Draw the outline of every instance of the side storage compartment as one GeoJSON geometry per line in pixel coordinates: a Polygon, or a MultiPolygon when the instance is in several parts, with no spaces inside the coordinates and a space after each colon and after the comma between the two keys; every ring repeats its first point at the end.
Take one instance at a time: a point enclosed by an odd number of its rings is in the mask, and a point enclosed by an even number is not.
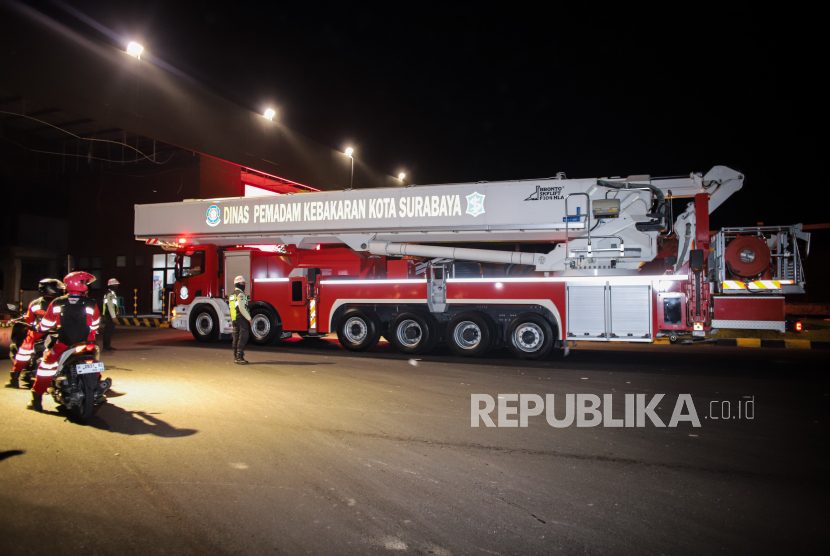
{"type": "Polygon", "coordinates": [[[568,334],[566,340],[650,342],[652,338],[652,285],[614,285],[607,283],[603,285],[579,285],[569,284],[567,290],[567,304],[568,334]]]}
{"type": "Polygon", "coordinates": [[[581,286],[569,285],[567,289],[567,313],[568,323],[567,327],[568,333],[567,338],[574,340],[606,340],[606,286],[602,285],[594,286],[581,286]]]}
{"type": "Polygon", "coordinates": [[[225,282],[224,287],[225,297],[234,292],[234,280],[236,276],[243,276],[248,283],[252,283],[253,279],[251,275],[251,251],[224,251],[224,258],[225,265],[224,270],[224,278],[225,282]]]}
{"type": "Polygon", "coordinates": [[[768,296],[722,295],[714,297],[714,314],[711,326],[715,328],[767,330],[773,330],[783,333],[785,332],[785,298],[781,296],[768,296]]]}
{"type": "Polygon", "coordinates": [[[652,309],[651,305],[652,295],[650,285],[615,285],[610,287],[610,331],[609,340],[614,341],[650,341],[652,334],[652,309]]]}

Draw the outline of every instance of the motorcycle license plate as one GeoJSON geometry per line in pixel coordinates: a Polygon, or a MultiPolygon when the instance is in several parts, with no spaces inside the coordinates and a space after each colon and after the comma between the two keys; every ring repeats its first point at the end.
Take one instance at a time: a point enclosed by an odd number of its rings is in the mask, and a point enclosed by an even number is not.
{"type": "Polygon", "coordinates": [[[95,373],[100,373],[104,372],[105,368],[105,364],[101,362],[96,362],[89,364],[78,364],[75,368],[78,375],[84,374],[95,373]]]}

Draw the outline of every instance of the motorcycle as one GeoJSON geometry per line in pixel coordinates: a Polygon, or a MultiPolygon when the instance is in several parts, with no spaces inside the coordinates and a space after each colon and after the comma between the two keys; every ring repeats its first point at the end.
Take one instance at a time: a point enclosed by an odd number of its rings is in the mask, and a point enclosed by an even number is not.
{"type": "MultiPolygon", "coordinates": [[[[29,330],[35,330],[34,326],[28,323],[21,317],[10,321],[12,325],[9,356],[13,361],[20,347],[23,343],[29,330]]],[[[45,349],[44,344],[44,338],[40,338],[33,344],[34,353],[23,370],[20,377],[30,388],[36,377],[36,371],[45,349]]]]}
{"type": "Polygon", "coordinates": [[[27,327],[28,323],[25,322],[22,317],[20,317],[6,322],[5,325],[10,325],[11,329],[9,348],[9,356],[13,361],[20,347],[24,341],[27,333],[27,327]]]}
{"type": "MultiPolygon", "coordinates": [[[[95,406],[105,402],[104,394],[113,385],[110,378],[99,381],[97,376],[105,370],[105,364],[99,361],[99,348],[95,342],[84,341],[70,347],[61,355],[57,372],[48,390],[57,405],[65,407],[78,422],[85,422],[91,417],[95,406]]],[[[50,335],[50,341],[46,347],[57,341],[57,335],[50,335]]]]}

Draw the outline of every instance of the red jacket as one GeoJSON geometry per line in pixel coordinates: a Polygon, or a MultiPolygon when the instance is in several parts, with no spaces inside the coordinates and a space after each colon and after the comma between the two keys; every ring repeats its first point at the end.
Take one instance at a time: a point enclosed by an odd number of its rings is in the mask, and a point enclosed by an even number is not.
{"type": "Polygon", "coordinates": [[[25,322],[32,325],[36,325],[45,314],[49,306],[56,297],[48,296],[44,296],[32,301],[29,305],[24,318],[25,322]]]}
{"type": "Polygon", "coordinates": [[[91,342],[95,340],[100,321],[99,311],[94,301],[82,295],[72,293],[55,299],[49,306],[39,325],[41,332],[60,327],[58,341],[66,345],[79,343],[85,340],[91,342]]]}

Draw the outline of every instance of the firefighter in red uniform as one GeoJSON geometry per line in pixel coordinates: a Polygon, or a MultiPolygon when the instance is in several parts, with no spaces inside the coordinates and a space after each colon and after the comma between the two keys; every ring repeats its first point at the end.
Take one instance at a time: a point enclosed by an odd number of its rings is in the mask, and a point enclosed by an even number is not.
{"type": "Polygon", "coordinates": [[[52,301],[58,296],[63,295],[64,285],[60,280],[47,278],[40,281],[38,288],[43,295],[29,304],[28,309],[24,318],[25,322],[36,327],[28,332],[14,359],[14,363],[9,382],[5,387],[12,388],[18,388],[20,375],[35,354],[35,343],[45,335],[36,329],[36,328],[52,301]]]}
{"type": "Polygon", "coordinates": [[[67,275],[64,280],[67,295],[55,299],[48,308],[39,325],[41,332],[57,329],[58,340],[46,351],[37,371],[37,377],[32,389],[32,400],[27,408],[39,411],[42,410],[42,396],[49,386],[58,369],[61,356],[72,345],[85,341],[94,341],[100,322],[100,316],[97,304],[86,296],[88,284],[94,281],[95,277],[89,273],[76,271],[67,275]]]}

